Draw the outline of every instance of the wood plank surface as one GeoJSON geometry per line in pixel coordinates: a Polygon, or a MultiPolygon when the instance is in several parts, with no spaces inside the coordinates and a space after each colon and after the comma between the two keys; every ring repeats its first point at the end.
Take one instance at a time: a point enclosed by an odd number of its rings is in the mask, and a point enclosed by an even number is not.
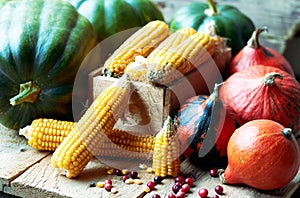
{"type": "Polygon", "coordinates": [[[30,167],[34,164],[42,159],[50,153],[48,152],[41,152],[34,149],[27,145],[27,141],[23,137],[19,136],[17,131],[8,129],[1,125],[0,126],[0,183],[0,191],[3,191],[4,186],[8,186],[11,181],[20,175],[24,172],[30,167]]]}
{"type": "MultiPolygon", "coordinates": [[[[56,173],[50,164],[50,156],[49,156],[36,164],[11,183],[11,193],[18,196],[31,198],[48,197],[88,197],[92,198],[103,197],[103,198],[108,197],[114,198],[121,197],[137,197],[142,193],[147,181],[152,180],[154,175],[146,172],[145,170],[139,170],[139,178],[143,181],[143,185],[131,184],[126,184],[120,181],[121,176],[109,175],[105,174],[109,167],[102,164],[94,158],[79,176],[73,179],[69,179],[56,173]],[[112,179],[114,187],[118,188],[119,192],[115,194],[107,191],[102,188],[94,187],[88,187],[88,183],[92,181],[103,181],[106,179],[112,179]]],[[[300,184],[300,170],[292,182],[283,188],[277,190],[267,191],[258,191],[246,186],[238,186],[222,185],[224,188],[225,197],[239,197],[248,198],[258,197],[262,198],[283,197],[290,197],[300,184]]],[[[208,188],[210,197],[214,194],[214,187],[219,184],[221,184],[219,179],[215,177],[211,177],[208,172],[198,168],[192,164],[186,159],[182,164],[182,173],[192,175],[196,178],[195,185],[187,195],[187,197],[197,197],[197,190],[202,187],[208,188]]],[[[156,186],[155,190],[144,196],[146,198],[151,198],[153,194],[159,194],[163,197],[167,197],[167,193],[171,191],[171,188],[174,183],[174,179],[170,178],[163,180],[162,184],[156,186]]]]}
{"type": "MultiPolygon", "coordinates": [[[[0,146],[1,150],[0,155],[0,173],[2,189],[6,193],[26,198],[55,197],[73,197],[77,198],[84,197],[110,197],[114,198],[121,197],[137,197],[142,193],[147,181],[152,180],[154,175],[140,169],[136,168],[139,173],[139,178],[143,181],[142,185],[133,184],[129,185],[120,181],[121,176],[107,175],[107,171],[110,167],[101,163],[95,158],[94,158],[77,178],[69,179],[62,176],[54,170],[50,163],[51,154],[34,150],[28,146],[25,139],[17,135],[15,131],[9,130],[2,128],[0,133],[1,137],[0,146]],[[114,187],[119,189],[118,194],[113,194],[101,188],[95,187],[92,188],[88,187],[89,182],[94,181],[103,181],[106,179],[112,179],[114,187]]],[[[300,170],[297,175],[290,184],[277,190],[267,191],[259,191],[249,187],[243,186],[239,186],[223,185],[226,197],[260,197],[264,198],[281,197],[290,197],[300,185],[300,170]]],[[[181,165],[182,174],[195,176],[196,181],[191,193],[186,197],[197,197],[197,190],[202,187],[209,189],[209,196],[213,196],[213,190],[216,185],[220,184],[220,180],[209,175],[208,170],[203,169],[195,166],[186,159],[181,165]]],[[[169,178],[164,180],[161,185],[157,185],[155,190],[143,197],[147,198],[151,198],[153,194],[159,194],[165,198],[170,191],[175,179],[169,178]]],[[[300,140],[298,137],[298,142],[300,145],[300,140]]]]}

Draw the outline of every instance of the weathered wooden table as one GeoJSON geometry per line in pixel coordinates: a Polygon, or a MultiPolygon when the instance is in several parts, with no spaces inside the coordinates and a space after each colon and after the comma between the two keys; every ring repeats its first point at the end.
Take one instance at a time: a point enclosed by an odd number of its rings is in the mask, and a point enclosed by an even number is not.
{"type": "MultiPolygon", "coordinates": [[[[0,127],[0,190],[6,193],[22,197],[34,198],[49,197],[76,197],[80,198],[85,197],[93,198],[106,197],[138,197],[143,191],[143,189],[148,181],[153,179],[153,174],[148,173],[144,170],[138,170],[140,179],[144,182],[142,185],[132,184],[126,184],[121,181],[119,176],[111,175],[107,175],[107,171],[110,167],[102,164],[94,158],[76,179],[69,179],[56,173],[50,163],[51,153],[38,151],[28,146],[26,140],[18,135],[17,131],[9,130],[1,126],[0,127]],[[108,178],[113,180],[113,185],[118,188],[119,193],[113,194],[101,188],[95,187],[88,187],[89,182],[94,181],[103,181],[108,178]]],[[[300,169],[297,175],[290,184],[280,189],[271,191],[259,191],[249,187],[243,186],[235,186],[223,185],[225,194],[221,197],[258,197],[262,198],[267,197],[290,197],[300,185],[300,169]]],[[[192,174],[197,179],[191,193],[185,197],[198,197],[197,191],[200,187],[204,187],[208,189],[210,198],[214,193],[214,187],[220,183],[219,179],[209,175],[208,171],[201,170],[186,160],[182,162],[182,172],[186,174],[192,174]]],[[[162,184],[156,186],[156,189],[143,197],[149,198],[156,193],[161,195],[161,197],[167,197],[167,193],[171,191],[171,187],[174,182],[174,179],[165,179],[162,184]]]]}

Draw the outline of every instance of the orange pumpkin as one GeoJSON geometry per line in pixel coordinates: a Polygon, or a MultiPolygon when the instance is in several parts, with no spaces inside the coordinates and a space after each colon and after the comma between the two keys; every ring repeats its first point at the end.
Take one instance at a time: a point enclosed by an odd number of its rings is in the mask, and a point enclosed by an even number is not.
{"type": "Polygon", "coordinates": [[[295,76],[294,72],[290,63],[286,60],[284,56],[279,53],[271,48],[260,45],[259,40],[259,35],[263,32],[268,30],[265,28],[259,28],[254,31],[246,46],[241,50],[239,52],[236,56],[233,57],[229,66],[229,74],[232,74],[245,68],[257,65],[261,65],[272,66],[283,70],[289,73],[293,76],[295,76]]]}
{"type": "Polygon", "coordinates": [[[245,69],[235,73],[228,78],[220,89],[219,94],[220,98],[224,103],[228,111],[233,113],[233,115],[238,115],[241,125],[249,121],[257,119],[268,119],[276,121],[282,124],[283,126],[291,128],[296,132],[300,129],[300,84],[295,78],[288,73],[275,67],[261,65],[257,65],[245,69]]]}
{"type": "Polygon", "coordinates": [[[300,151],[296,140],[290,128],[285,128],[280,124],[271,120],[262,119],[251,121],[243,125],[234,132],[229,141],[227,150],[228,164],[224,172],[219,170],[220,175],[223,182],[229,184],[245,184],[254,188],[264,190],[270,190],[280,188],[288,184],[295,176],[299,170],[300,162],[300,151]]]}

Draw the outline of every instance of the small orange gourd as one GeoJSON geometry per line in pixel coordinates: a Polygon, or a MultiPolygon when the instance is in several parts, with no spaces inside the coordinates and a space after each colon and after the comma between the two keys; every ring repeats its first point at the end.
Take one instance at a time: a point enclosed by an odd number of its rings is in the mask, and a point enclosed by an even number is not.
{"type": "Polygon", "coordinates": [[[259,28],[254,31],[253,32],[252,36],[249,40],[247,44],[244,48],[240,50],[238,54],[233,57],[229,66],[229,73],[230,75],[234,73],[249,67],[259,65],[263,65],[270,66],[281,69],[281,70],[285,71],[290,74],[294,77],[295,75],[292,67],[288,61],[283,55],[271,48],[264,46],[259,43],[259,37],[262,32],[268,31],[269,30],[265,27],[263,28],[259,28]]]}
{"type": "Polygon", "coordinates": [[[298,144],[290,128],[285,128],[280,124],[272,120],[260,119],[251,121],[243,125],[234,132],[229,141],[227,149],[228,161],[228,165],[225,170],[218,170],[223,183],[232,184],[245,184],[254,188],[264,190],[271,190],[283,187],[289,183],[294,178],[298,171],[300,163],[300,153],[298,144]]]}
{"type": "Polygon", "coordinates": [[[280,69],[274,67],[262,65],[255,66],[252,66],[235,73],[228,78],[226,80],[220,89],[219,96],[224,103],[228,112],[229,112],[233,115],[237,115],[242,125],[249,121],[259,119],[268,119],[273,120],[283,125],[283,126],[291,128],[296,133],[300,128],[300,84],[292,75],[280,69]]]}

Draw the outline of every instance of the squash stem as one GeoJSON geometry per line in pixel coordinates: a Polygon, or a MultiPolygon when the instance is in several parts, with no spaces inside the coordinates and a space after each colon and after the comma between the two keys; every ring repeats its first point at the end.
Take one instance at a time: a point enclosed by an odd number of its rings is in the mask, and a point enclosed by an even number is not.
{"type": "Polygon", "coordinates": [[[217,171],[220,181],[224,184],[226,184],[227,183],[224,177],[224,174],[225,170],[223,169],[218,169],[217,171]]]}
{"type": "Polygon", "coordinates": [[[282,132],[286,138],[290,140],[292,138],[293,132],[291,128],[284,128],[283,127],[282,132]]]}
{"type": "Polygon", "coordinates": [[[260,47],[259,38],[260,33],[265,32],[269,31],[267,30],[269,29],[265,26],[266,27],[259,28],[255,30],[252,34],[251,38],[248,40],[247,45],[252,48],[258,49],[260,47]]]}
{"type": "Polygon", "coordinates": [[[218,98],[219,98],[219,90],[220,88],[225,82],[221,83],[215,83],[214,89],[212,93],[210,98],[214,101],[215,100],[218,98]]]}
{"type": "Polygon", "coordinates": [[[22,84],[20,84],[20,89],[19,94],[15,96],[9,100],[11,105],[14,106],[18,105],[24,102],[34,103],[41,90],[40,89],[38,86],[34,85],[32,81],[27,82],[22,84]]]}
{"type": "Polygon", "coordinates": [[[219,13],[216,7],[216,3],[212,0],[207,0],[208,5],[210,9],[211,15],[219,15],[219,13]]]}
{"type": "Polygon", "coordinates": [[[266,74],[264,78],[264,84],[268,86],[272,86],[274,83],[276,78],[278,78],[282,80],[283,80],[283,76],[279,73],[275,72],[271,72],[267,74],[266,74]]]}

